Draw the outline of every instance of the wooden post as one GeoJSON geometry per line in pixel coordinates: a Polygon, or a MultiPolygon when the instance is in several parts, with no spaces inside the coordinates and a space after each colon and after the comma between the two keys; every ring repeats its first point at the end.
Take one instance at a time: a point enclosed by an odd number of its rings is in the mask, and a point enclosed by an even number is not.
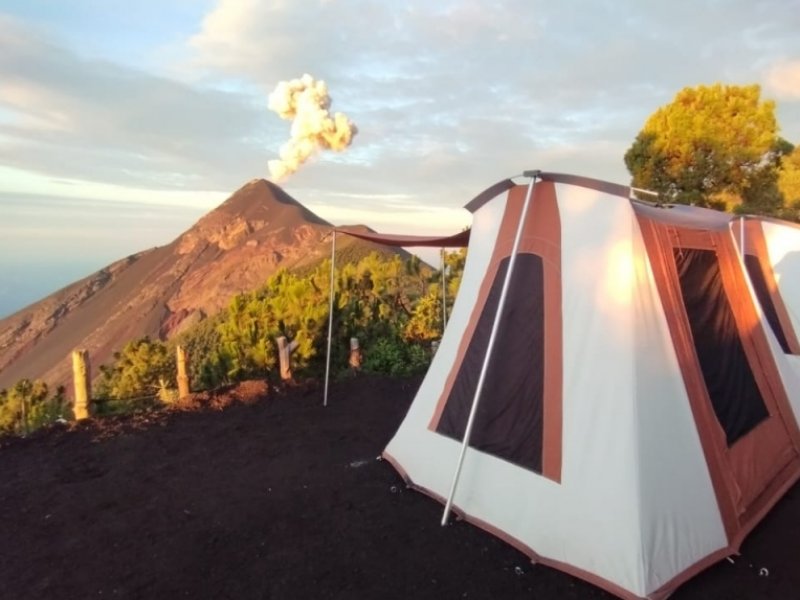
{"type": "Polygon", "coordinates": [[[75,395],[73,408],[75,419],[78,420],[89,418],[91,410],[90,404],[91,400],[89,389],[90,378],[90,365],[88,351],[84,349],[77,349],[72,352],[74,389],[75,395]]]}
{"type": "Polygon", "coordinates": [[[350,349],[349,360],[348,362],[350,367],[355,370],[359,370],[361,366],[362,358],[358,338],[354,337],[350,339],[350,349]]]}
{"type": "Polygon", "coordinates": [[[299,345],[296,339],[289,343],[284,335],[275,340],[278,347],[278,351],[280,374],[281,379],[285,381],[292,379],[292,375],[290,357],[291,354],[299,345]]]}
{"type": "Polygon", "coordinates": [[[279,336],[277,340],[280,376],[282,380],[290,380],[292,376],[291,370],[289,348],[288,350],[287,338],[284,336],[279,336]]]}
{"type": "Polygon", "coordinates": [[[177,362],[177,374],[178,396],[180,400],[186,399],[190,393],[190,381],[187,369],[188,354],[182,346],[178,345],[176,348],[177,362]]]}

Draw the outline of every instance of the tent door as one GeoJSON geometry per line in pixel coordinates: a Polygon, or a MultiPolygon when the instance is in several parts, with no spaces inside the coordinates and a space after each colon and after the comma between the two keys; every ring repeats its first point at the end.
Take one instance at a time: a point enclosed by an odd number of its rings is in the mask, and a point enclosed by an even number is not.
{"type": "Polygon", "coordinates": [[[769,491],[785,477],[787,470],[799,457],[780,409],[780,395],[785,394],[769,357],[759,346],[759,336],[764,337],[758,321],[738,263],[733,256],[715,247],[695,248],[673,248],[673,257],[679,283],[680,294],[704,388],[701,400],[713,415],[709,432],[722,459],[733,506],[741,524],[749,520],[748,513],[759,511],[762,497],[768,502],[769,491]]]}

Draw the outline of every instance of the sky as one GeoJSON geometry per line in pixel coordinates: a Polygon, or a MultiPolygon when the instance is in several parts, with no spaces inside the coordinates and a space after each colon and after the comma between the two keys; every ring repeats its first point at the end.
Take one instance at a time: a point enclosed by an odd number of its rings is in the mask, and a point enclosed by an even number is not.
{"type": "Polygon", "coordinates": [[[267,109],[267,98],[279,82],[308,74],[327,83],[334,111],[344,112],[360,130],[348,151],[319,153],[281,185],[295,198],[334,224],[364,223],[382,232],[455,233],[470,223],[463,205],[490,184],[528,169],[568,172],[628,184],[623,155],[648,117],[684,87],[714,83],[762,85],[762,98],[774,100],[782,137],[800,144],[800,0],[707,0],[666,2],[651,0],[456,0],[391,2],[376,0],[69,0],[0,0],[0,318],[121,257],[169,242],[249,180],[269,177],[267,166],[289,136],[289,123],[267,109]]]}

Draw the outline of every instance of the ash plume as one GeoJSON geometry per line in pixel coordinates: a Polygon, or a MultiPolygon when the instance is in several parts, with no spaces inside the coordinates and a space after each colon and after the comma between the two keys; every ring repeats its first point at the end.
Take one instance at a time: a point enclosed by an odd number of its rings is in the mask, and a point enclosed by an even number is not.
{"type": "Polygon", "coordinates": [[[329,111],[331,101],[326,83],[321,80],[317,81],[310,74],[304,74],[301,78],[280,82],[268,98],[268,107],[283,119],[292,121],[290,139],[282,145],[279,153],[280,159],[269,161],[268,166],[272,178],[277,181],[284,179],[296,171],[307,159],[320,150],[332,150],[341,152],[349,146],[357,132],[356,126],[344,114],[336,112],[332,117],[329,111]]]}

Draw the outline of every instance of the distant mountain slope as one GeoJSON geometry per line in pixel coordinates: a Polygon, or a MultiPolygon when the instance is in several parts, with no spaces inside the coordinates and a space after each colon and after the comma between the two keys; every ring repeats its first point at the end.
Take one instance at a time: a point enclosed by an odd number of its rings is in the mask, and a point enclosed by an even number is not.
{"type": "MultiPolygon", "coordinates": [[[[44,379],[52,385],[68,384],[71,376],[70,352],[77,347],[88,348],[94,366],[109,361],[113,352],[129,340],[146,335],[164,339],[220,310],[234,294],[256,288],[281,267],[296,268],[315,263],[330,255],[329,233],[332,225],[311,212],[273,183],[260,179],[248,183],[168,245],[145,251],[116,262],[82,280],[78,281],[0,321],[0,388],[10,386],[23,377],[44,379]]],[[[345,237],[338,246],[358,255],[385,248],[345,237]]]]}

